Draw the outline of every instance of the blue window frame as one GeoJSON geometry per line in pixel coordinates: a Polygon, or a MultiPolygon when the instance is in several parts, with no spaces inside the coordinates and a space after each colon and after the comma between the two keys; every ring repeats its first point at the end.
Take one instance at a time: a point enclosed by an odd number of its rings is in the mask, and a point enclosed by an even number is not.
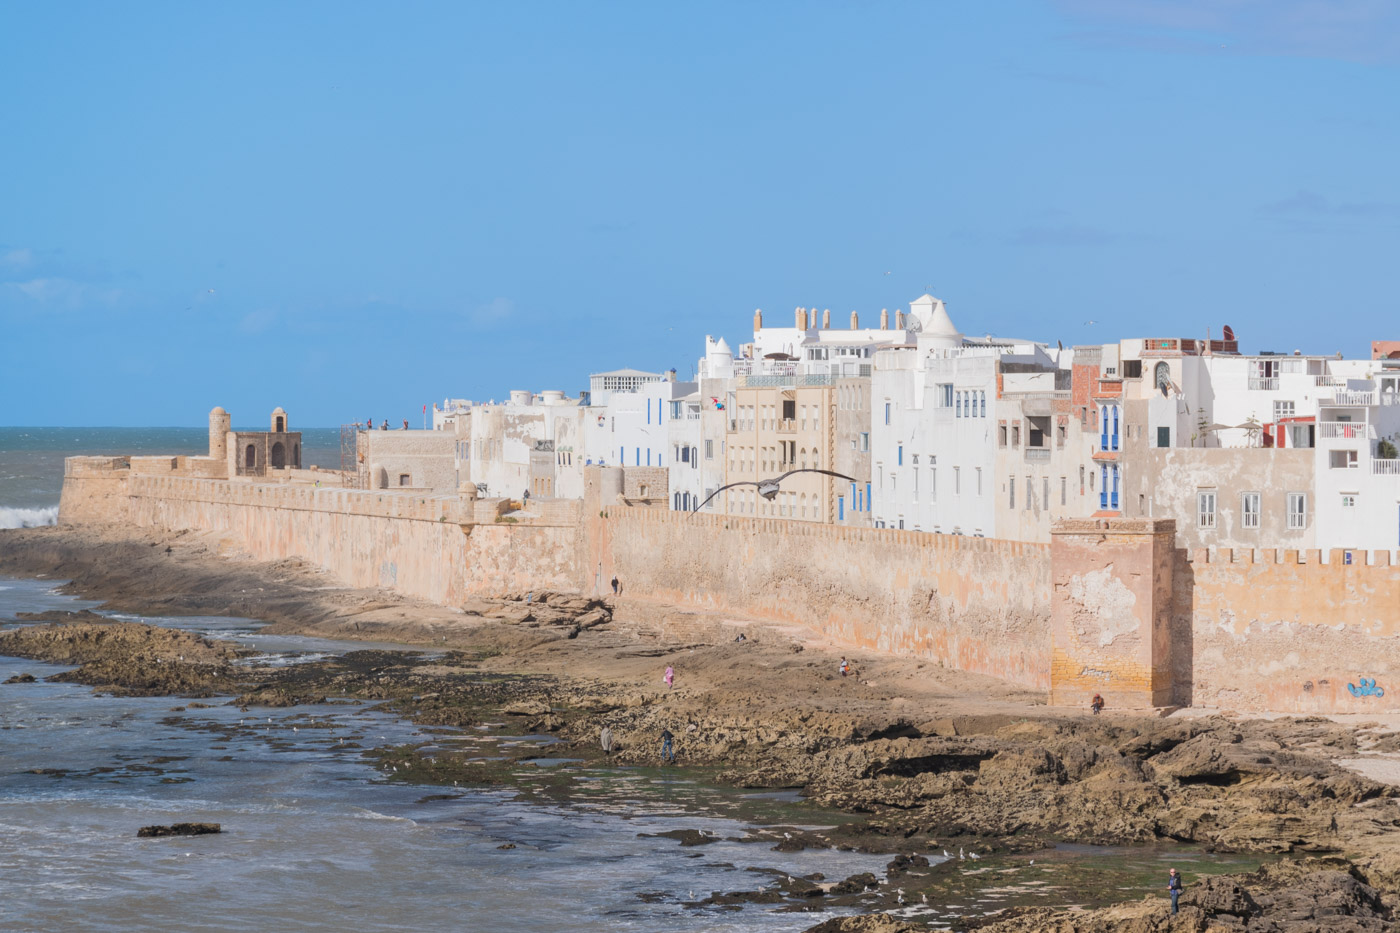
{"type": "Polygon", "coordinates": [[[838,521],[844,520],[845,504],[845,496],[838,496],[838,521]]]}
{"type": "Polygon", "coordinates": [[[897,465],[902,466],[903,462],[903,449],[902,444],[897,446],[897,465]]]}
{"type": "Polygon", "coordinates": [[[886,402],[884,406],[884,424],[889,426],[891,417],[891,403],[886,402]]]}

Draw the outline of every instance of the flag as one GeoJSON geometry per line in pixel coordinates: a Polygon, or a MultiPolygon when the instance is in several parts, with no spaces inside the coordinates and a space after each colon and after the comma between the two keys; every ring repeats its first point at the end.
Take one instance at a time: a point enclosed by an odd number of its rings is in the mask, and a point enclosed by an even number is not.
{"type": "Polygon", "coordinates": [[[426,406],[426,402],[423,407],[423,413],[426,414],[427,404],[426,406]]]}

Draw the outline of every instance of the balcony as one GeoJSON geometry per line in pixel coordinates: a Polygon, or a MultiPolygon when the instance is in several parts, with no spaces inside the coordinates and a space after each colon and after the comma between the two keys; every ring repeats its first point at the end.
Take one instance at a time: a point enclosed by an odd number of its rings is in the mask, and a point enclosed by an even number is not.
{"type": "Polygon", "coordinates": [[[1374,426],[1365,423],[1343,422],[1323,422],[1317,425],[1319,437],[1323,439],[1348,439],[1365,438],[1374,439],[1376,435],[1374,426]]]}
{"type": "Polygon", "coordinates": [[[1250,377],[1248,383],[1249,390],[1264,391],[1277,391],[1279,388],[1279,381],[1278,377],[1250,377]]]}
{"type": "Polygon", "coordinates": [[[1328,405],[1341,406],[1371,406],[1377,404],[1377,393],[1370,391],[1338,391],[1333,395],[1331,400],[1323,403],[1328,405]]]}
{"type": "Polygon", "coordinates": [[[1318,375],[1314,377],[1314,384],[1318,387],[1344,387],[1345,381],[1338,377],[1327,375],[1318,375]]]}
{"type": "Polygon", "coordinates": [[[1400,459],[1374,459],[1371,461],[1372,473],[1374,475],[1395,476],[1400,477],[1400,459]]]}
{"type": "Polygon", "coordinates": [[[1051,449],[1047,447],[1042,448],[1032,447],[1026,447],[1024,453],[1024,458],[1026,462],[1049,462],[1051,458],[1051,449]]]}
{"type": "Polygon", "coordinates": [[[781,419],[776,422],[777,426],[775,430],[779,433],[795,433],[797,430],[797,423],[795,419],[781,419]]]}

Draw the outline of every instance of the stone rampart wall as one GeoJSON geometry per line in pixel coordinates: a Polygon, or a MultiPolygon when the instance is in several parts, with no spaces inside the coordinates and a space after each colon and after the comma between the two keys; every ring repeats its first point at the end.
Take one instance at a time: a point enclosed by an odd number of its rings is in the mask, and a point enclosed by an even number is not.
{"type": "Polygon", "coordinates": [[[533,589],[573,589],[578,586],[577,520],[563,526],[496,522],[494,500],[468,502],[452,497],[409,497],[380,491],[232,482],[180,477],[130,476],[126,490],[131,523],[141,526],[172,530],[190,529],[225,533],[259,560],[275,560],[296,557],[328,570],[352,586],[388,586],[406,594],[445,604],[457,604],[472,595],[499,595],[533,589]]]}
{"type": "Polygon", "coordinates": [[[1049,687],[1049,546],[906,531],[847,527],[772,519],[755,519],[609,507],[604,527],[593,535],[602,553],[602,580],[617,574],[625,593],[815,628],[840,645],[922,658],[1040,688],[1049,687]]]}
{"type": "Polygon", "coordinates": [[[1174,679],[1191,705],[1254,710],[1366,713],[1400,709],[1400,567],[1393,552],[1352,551],[1349,565],[1344,551],[1332,551],[1324,564],[1320,550],[1203,550],[1176,552],[1173,634],[1174,679]],[[1382,696],[1360,682],[1374,680],[1382,696]]]}

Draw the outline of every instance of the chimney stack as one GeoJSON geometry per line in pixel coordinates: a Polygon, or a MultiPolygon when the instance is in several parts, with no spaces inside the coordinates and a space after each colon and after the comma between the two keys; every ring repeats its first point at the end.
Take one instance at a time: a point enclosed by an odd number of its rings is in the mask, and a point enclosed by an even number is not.
{"type": "Polygon", "coordinates": [[[859,329],[857,312],[853,310],[850,315],[850,329],[855,330],[859,329]]]}
{"type": "Polygon", "coordinates": [[[758,331],[762,329],[762,313],[761,309],[756,309],[754,313],[753,326],[755,331],[758,331]]]}
{"type": "Polygon", "coordinates": [[[897,309],[895,315],[895,330],[905,330],[906,326],[904,311],[897,309]]]}
{"type": "Polygon", "coordinates": [[[880,329],[885,330],[889,329],[889,321],[887,309],[882,309],[880,317],[880,329]]]}
{"type": "Polygon", "coordinates": [[[822,313],[822,320],[821,327],[823,330],[830,329],[830,309],[824,309],[822,313]]]}
{"type": "Polygon", "coordinates": [[[806,309],[799,307],[795,313],[795,327],[800,331],[806,332],[807,328],[807,316],[806,309]]]}

